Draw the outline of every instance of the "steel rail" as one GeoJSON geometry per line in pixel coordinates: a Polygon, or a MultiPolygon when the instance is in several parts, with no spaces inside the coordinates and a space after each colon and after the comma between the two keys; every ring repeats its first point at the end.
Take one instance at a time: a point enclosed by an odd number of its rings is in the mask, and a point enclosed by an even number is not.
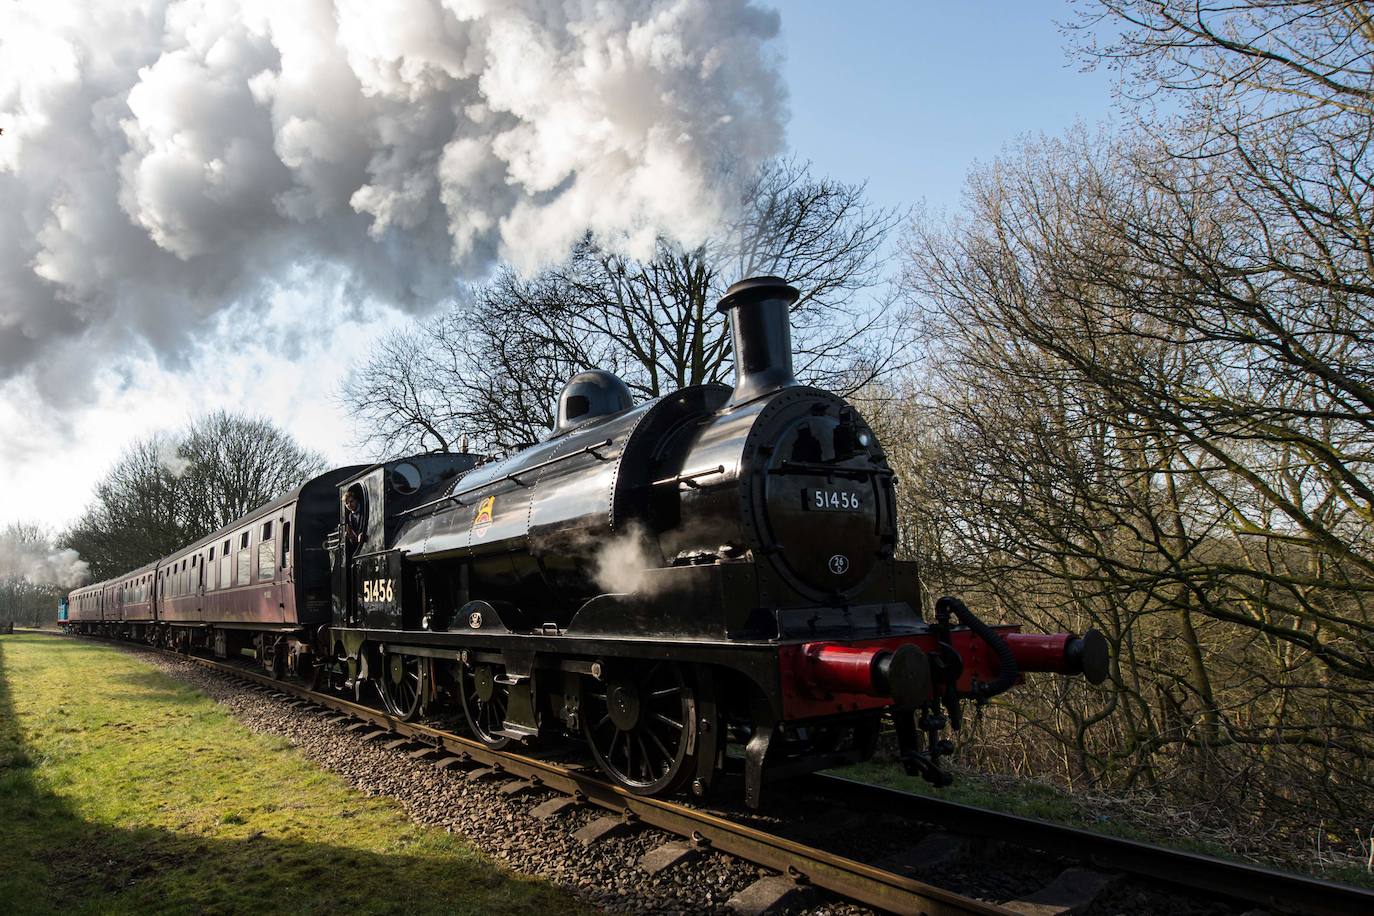
{"type": "Polygon", "coordinates": [[[799,885],[811,885],[888,912],[926,916],[954,916],[971,913],[980,916],[1010,916],[1011,910],[959,894],[671,801],[636,795],[605,781],[591,771],[507,751],[495,751],[478,741],[420,723],[402,721],[383,711],[213,659],[161,650],[232,677],[329,708],[459,758],[493,768],[502,774],[538,785],[689,840],[695,847],[716,850],[784,874],[799,885]]]}
{"type": "Polygon", "coordinates": [[[1354,913],[1374,913],[1374,891],[1284,871],[1135,841],[862,782],[831,774],[818,773],[806,777],[813,789],[829,798],[847,798],[943,826],[956,833],[992,838],[1087,862],[1099,868],[1116,870],[1175,886],[1282,910],[1328,916],[1347,916],[1354,913]]]}

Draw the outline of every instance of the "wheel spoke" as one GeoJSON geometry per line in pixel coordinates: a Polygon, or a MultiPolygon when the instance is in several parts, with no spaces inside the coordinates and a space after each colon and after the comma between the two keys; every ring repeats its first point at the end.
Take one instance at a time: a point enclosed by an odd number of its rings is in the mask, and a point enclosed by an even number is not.
{"type": "Polygon", "coordinates": [[[639,746],[641,753],[641,768],[646,782],[651,782],[654,777],[651,756],[641,736],[636,732],[635,739],[639,746]]]}
{"type": "Polygon", "coordinates": [[[654,713],[654,719],[670,726],[678,731],[682,731],[684,727],[684,724],[660,713],[654,713]]]}
{"type": "Polygon", "coordinates": [[[659,749],[666,760],[671,761],[675,758],[675,754],[669,751],[668,749],[651,729],[646,728],[644,731],[659,749]]]}
{"type": "Polygon", "coordinates": [[[614,732],[608,749],[606,755],[607,760],[612,759],[615,753],[616,747],[618,742],[624,733],[617,728],[614,732]]]}
{"type": "MultiPolygon", "coordinates": [[[[487,700],[482,700],[477,689],[477,669],[463,668],[461,675],[463,688],[460,694],[470,729],[481,742],[494,748],[502,748],[510,739],[499,732],[504,727],[507,692],[500,689],[499,685],[494,685],[491,697],[487,700]]],[[[420,673],[420,693],[422,697],[427,673],[422,669],[420,673]]]]}
{"type": "Polygon", "coordinates": [[[685,746],[686,723],[692,715],[690,692],[679,665],[669,659],[620,664],[610,682],[585,681],[587,689],[583,694],[583,732],[601,769],[614,781],[634,792],[656,795],[674,789],[688,773],[685,746]],[[623,706],[618,711],[608,702],[612,688],[625,691],[623,706]],[[623,729],[616,723],[623,720],[622,711],[633,719],[623,729]]]}

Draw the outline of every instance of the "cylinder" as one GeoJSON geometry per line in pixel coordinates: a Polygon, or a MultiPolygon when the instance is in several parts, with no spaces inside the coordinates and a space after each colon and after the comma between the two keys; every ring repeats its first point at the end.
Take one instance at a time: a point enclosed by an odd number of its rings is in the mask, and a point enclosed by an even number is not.
{"type": "Polygon", "coordinates": [[[789,309],[799,296],[798,290],[779,277],[764,276],[746,279],[733,284],[719,302],[717,309],[730,317],[735,363],[735,387],[729,405],[743,404],[769,392],[797,383],[793,373],[789,309]]]}
{"type": "Polygon", "coordinates": [[[813,644],[806,647],[806,655],[810,662],[808,674],[810,683],[838,693],[849,693],[892,698],[897,705],[907,708],[914,708],[929,700],[931,678],[928,658],[924,651],[912,644],[890,647],[859,647],[831,644],[813,644]]]}
{"type": "Polygon", "coordinates": [[[1091,629],[1082,638],[1072,634],[1030,634],[1012,633],[1004,635],[1021,671],[1036,671],[1066,674],[1083,674],[1090,683],[1098,684],[1105,680],[1108,670],[1108,650],[1106,640],[1098,630],[1091,629]]]}
{"type": "Polygon", "coordinates": [[[873,669],[877,657],[888,650],[877,648],[861,648],[849,646],[828,644],[808,647],[807,654],[811,661],[810,670],[812,683],[835,692],[877,695],[874,684],[873,669]]]}

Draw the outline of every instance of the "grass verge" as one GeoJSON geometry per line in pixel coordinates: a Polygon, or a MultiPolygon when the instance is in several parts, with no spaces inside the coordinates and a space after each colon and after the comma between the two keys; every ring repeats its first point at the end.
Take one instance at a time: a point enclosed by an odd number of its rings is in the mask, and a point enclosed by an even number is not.
{"type": "Polygon", "coordinates": [[[389,799],[361,797],[340,778],[318,769],[282,740],[249,732],[202,694],[111,648],[37,634],[0,637],[0,908],[9,913],[545,913],[583,909],[553,886],[503,870],[458,837],[409,823],[399,805],[389,799]]]}

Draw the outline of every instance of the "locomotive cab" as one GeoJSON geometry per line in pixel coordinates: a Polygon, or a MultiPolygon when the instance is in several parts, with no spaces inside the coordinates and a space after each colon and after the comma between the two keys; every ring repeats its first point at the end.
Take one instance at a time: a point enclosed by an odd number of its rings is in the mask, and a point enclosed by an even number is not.
{"type": "Polygon", "coordinates": [[[336,620],[345,626],[385,629],[419,628],[423,604],[418,600],[406,601],[406,592],[415,588],[414,579],[403,574],[401,552],[393,547],[395,531],[405,511],[431,497],[484,460],[483,455],[438,453],[410,457],[376,464],[338,483],[338,524],[327,540],[331,566],[336,620]]]}

